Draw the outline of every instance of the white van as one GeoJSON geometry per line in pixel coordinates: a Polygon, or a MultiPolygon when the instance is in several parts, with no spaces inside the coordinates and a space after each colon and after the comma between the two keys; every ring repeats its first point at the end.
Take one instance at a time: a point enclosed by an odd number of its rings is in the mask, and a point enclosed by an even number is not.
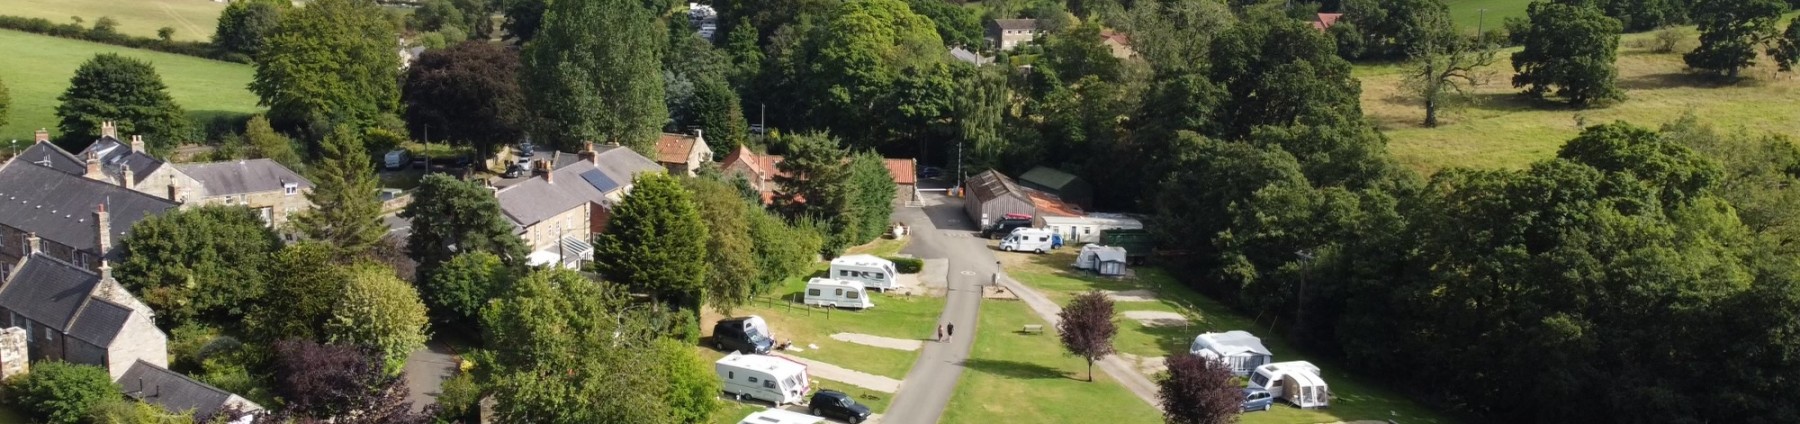
{"type": "Polygon", "coordinates": [[[1305,372],[1316,375],[1320,372],[1319,368],[1309,362],[1303,361],[1292,361],[1288,362],[1271,363],[1258,366],[1250,376],[1250,386],[1254,388],[1262,388],[1277,397],[1284,397],[1284,386],[1283,381],[1288,373],[1305,372]]]}
{"type": "Polygon", "coordinates": [[[715,371],[723,383],[723,391],[740,399],[749,398],[771,402],[777,406],[802,402],[810,388],[810,381],[804,365],[782,357],[732,352],[725,357],[715,362],[715,371]]]}
{"type": "Polygon", "coordinates": [[[804,304],[842,308],[864,309],[875,306],[869,298],[867,291],[861,282],[826,278],[813,278],[808,281],[804,295],[804,304]]]}
{"type": "Polygon", "coordinates": [[[871,255],[851,255],[833,259],[830,263],[829,273],[828,277],[840,280],[853,281],[859,281],[867,288],[876,289],[884,291],[895,287],[898,274],[895,270],[893,262],[871,255]]]}
{"type": "Polygon", "coordinates": [[[1018,228],[1004,238],[999,245],[999,250],[1012,252],[1017,251],[1029,251],[1039,253],[1044,253],[1054,249],[1053,238],[1057,235],[1048,229],[1032,228],[1018,228]]]}

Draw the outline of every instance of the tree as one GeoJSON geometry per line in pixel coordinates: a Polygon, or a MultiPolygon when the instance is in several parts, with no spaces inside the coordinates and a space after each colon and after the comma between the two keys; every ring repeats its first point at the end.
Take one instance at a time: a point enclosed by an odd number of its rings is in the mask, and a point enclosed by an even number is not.
{"type": "Polygon", "coordinates": [[[538,139],[555,146],[572,147],[584,141],[614,142],[651,154],[656,135],[668,118],[668,111],[663,103],[663,82],[659,67],[665,35],[657,25],[656,13],[639,0],[552,1],[543,19],[542,28],[524,49],[522,80],[526,103],[537,115],[538,126],[533,131],[538,139]],[[590,113],[602,109],[608,113],[590,113]]]}
{"type": "MultiPolygon", "coordinates": [[[[1775,60],[1781,72],[1789,72],[1793,70],[1795,64],[1800,62],[1800,16],[1791,20],[1781,36],[1774,40],[1767,52],[1775,60]]],[[[4,125],[4,88],[0,86],[0,125],[4,125]]]]}
{"type": "Polygon", "coordinates": [[[549,0],[498,0],[502,4],[503,14],[505,18],[501,28],[515,39],[518,45],[528,44],[535,36],[541,27],[549,0]]]}
{"type": "Polygon", "coordinates": [[[483,251],[475,251],[454,256],[427,279],[421,280],[420,295],[439,320],[461,328],[477,328],[481,308],[504,292],[513,270],[506,266],[499,256],[483,251]]]}
{"type": "Polygon", "coordinates": [[[1167,359],[1168,372],[1157,380],[1159,388],[1158,397],[1165,417],[1164,422],[1171,424],[1227,424],[1235,422],[1242,408],[1243,393],[1229,366],[1223,361],[1195,355],[1176,355],[1167,359]]]}
{"type": "Polygon", "coordinates": [[[271,159],[293,170],[302,171],[306,169],[306,162],[295,149],[293,141],[286,136],[275,131],[266,117],[260,114],[252,116],[247,122],[243,135],[244,140],[252,149],[251,157],[271,159]]]}
{"type": "Polygon", "coordinates": [[[317,241],[305,241],[287,246],[274,254],[267,269],[267,275],[278,277],[279,284],[270,284],[265,297],[252,310],[245,320],[250,338],[263,343],[272,343],[279,340],[291,339],[321,342],[327,339],[327,328],[345,291],[345,283],[350,278],[345,267],[339,264],[336,247],[317,241]]]}
{"type": "Polygon", "coordinates": [[[521,139],[526,113],[523,109],[523,97],[518,84],[519,59],[517,53],[502,45],[480,41],[466,41],[444,49],[428,50],[409,67],[403,91],[408,126],[420,139],[427,139],[434,128],[437,140],[448,140],[475,147],[480,156],[485,157],[499,147],[521,139]]]}
{"type": "Polygon", "coordinates": [[[381,204],[376,195],[379,183],[374,173],[375,168],[359,134],[347,126],[340,126],[320,143],[322,160],[313,175],[315,186],[306,196],[315,207],[295,217],[295,225],[310,238],[336,246],[348,257],[366,255],[386,233],[385,225],[381,220],[381,204]]]}
{"type": "Polygon", "coordinates": [[[513,226],[504,216],[496,199],[488,189],[472,182],[460,181],[442,174],[431,174],[424,177],[414,192],[414,200],[400,213],[400,217],[410,220],[412,225],[406,249],[418,264],[418,274],[421,281],[428,281],[439,266],[459,253],[482,251],[497,255],[504,263],[516,265],[523,262],[527,253],[524,243],[513,231],[513,226]]]}
{"type": "Polygon", "coordinates": [[[386,12],[371,0],[318,0],[285,15],[266,37],[265,45],[255,56],[256,71],[250,89],[260,97],[260,104],[269,108],[268,117],[278,127],[299,128],[315,141],[324,137],[336,124],[345,124],[357,129],[374,125],[383,117],[399,112],[398,44],[394,27],[386,12]]]}
{"type": "Polygon", "coordinates": [[[735,188],[719,180],[703,178],[683,179],[684,186],[692,193],[696,208],[709,236],[705,244],[705,256],[707,268],[704,281],[706,301],[722,314],[729,315],[732,309],[749,301],[754,292],[756,282],[762,280],[753,253],[754,242],[775,242],[771,240],[751,238],[751,213],[758,213],[745,207],[735,188]]]}
{"type": "Polygon", "coordinates": [[[1307,24],[1273,12],[1257,10],[1251,13],[1241,22],[1214,39],[1210,52],[1212,65],[1207,72],[1209,79],[1223,90],[1222,105],[1215,112],[1218,131],[1207,135],[1230,139],[1246,136],[1257,126],[1347,122],[1361,119],[1359,88],[1352,76],[1349,63],[1338,57],[1333,43],[1307,24]]]}
{"type": "Polygon", "coordinates": [[[810,271],[810,267],[824,243],[822,236],[808,227],[789,224],[779,216],[762,208],[760,204],[746,204],[748,221],[753,254],[758,271],[756,285],[750,290],[753,295],[770,293],[788,278],[800,276],[810,271]]]}
{"type": "Polygon", "coordinates": [[[10,101],[10,94],[3,80],[0,80],[0,127],[3,127],[9,123],[10,101]]]}
{"type": "Polygon", "coordinates": [[[692,423],[705,422],[723,404],[718,400],[722,385],[713,368],[699,358],[692,346],[673,339],[659,338],[652,343],[655,367],[661,381],[668,381],[668,391],[664,398],[670,409],[670,417],[680,423],[692,423]]]}
{"type": "Polygon", "coordinates": [[[214,46],[224,51],[252,57],[259,53],[266,42],[267,37],[279,23],[282,14],[292,8],[292,2],[279,0],[247,0],[232,2],[222,11],[212,40],[214,46]]]}
{"type": "Polygon", "coordinates": [[[658,173],[644,173],[635,177],[632,193],[615,207],[606,232],[595,237],[595,270],[607,279],[638,291],[650,293],[654,299],[674,309],[682,309],[697,313],[704,294],[708,263],[694,259],[707,257],[706,251],[710,234],[701,217],[692,193],[673,177],[658,173]]]}
{"type": "Polygon", "coordinates": [[[1787,4],[1779,0],[1700,0],[1695,4],[1694,17],[1700,33],[1700,44],[1698,48],[1683,55],[1684,62],[1690,67],[1719,77],[1736,78],[1742,68],[1754,66],[1757,58],[1756,46],[1765,43],[1774,37],[1777,21],[1787,9],[1787,4]]]}
{"type": "Polygon", "coordinates": [[[887,231],[892,213],[896,187],[893,176],[887,168],[883,159],[879,154],[869,151],[851,156],[848,166],[850,175],[846,183],[855,186],[854,214],[842,218],[856,220],[853,224],[855,237],[849,240],[853,244],[862,244],[879,237],[887,231]]]}
{"type": "MultiPolygon", "coordinates": [[[[1419,44],[1419,50],[1411,54],[1414,62],[1402,85],[1422,101],[1425,109],[1424,126],[1435,127],[1439,124],[1439,111],[1449,104],[1467,98],[1475,88],[1486,84],[1492,73],[1481,70],[1494,62],[1499,47],[1479,40],[1454,38],[1439,44],[1435,42],[1426,42],[1419,44]]],[[[1441,22],[1449,24],[1447,18],[1441,22]]]]}
{"type": "MultiPolygon", "coordinates": [[[[455,27],[469,30],[469,19],[465,19],[465,12],[449,0],[429,0],[422,3],[409,18],[408,28],[418,31],[438,31],[447,27],[455,27]]],[[[459,43],[463,40],[457,40],[445,40],[454,43],[459,43]]]]}
{"type": "Polygon", "coordinates": [[[797,93],[812,104],[808,114],[810,128],[827,130],[868,146],[883,145],[890,127],[882,124],[893,114],[900,112],[900,101],[871,101],[890,97],[902,92],[896,88],[907,71],[941,63],[947,55],[931,20],[912,11],[905,2],[898,0],[853,0],[840,3],[805,40],[804,53],[807,62],[799,72],[797,93]]]}
{"type": "Polygon", "coordinates": [[[975,9],[965,7],[949,2],[937,0],[908,0],[907,3],[913,11],[930,19],[934,25],[939,36],[946,45],[967,47],[972,50],[984,45],[984,36],[980,16],[975,13],[975,9]]]}
{"type": "Polygon", "coordinates": [[[1542,99],[1554,86],[1556,95],[1565,99],[1573,106],[1584,107],[1595,103],[1622,100],[1625,94],[1616,87],[1617,71],[1615,65],[1617,45],[1622,28],[1619,22],[1588,6],[1539,2],[1528,6],[1529,24],[1511,34],[1512,40],[1524,48],[1510,57],[1516,74],[1513,78],[1513,87],[1526,87],[1525,95],[1542,99]]]}
{"type": "Polygon", "coordinates": [[[177,413],[168,411],[155,404],[115,398],[95,406],[87,421],[93,424],[191,424],[196,422],[196,418],[190,413],[177,413]]]}
{"type": "Polygon", "coordinates": [[[343,292],[326,327],[327,338],[330,342],[370,347],[380,354],[391,372],[397,372],[409,353],[423,346],[426,339],[427,310],[413,286],[395,277],[390,269],[370,262],[352,265],[347,271],[343,292]]]}
{"type": "MultiPolygon", "coordinates": [[[[1176,74],[1196,71],[1206,63],[1210,41],[1236,21],[1229,7],[1222,2],[1207,0],[1180,0],[1137,4],[1130,11],[1131,47],[1155,69],[1162,73],[1176,74]]],[[[1340,21],[1339,25],[1349,23],[1340,21]]]]}
{"type": "Polygon", "coordinates": [[[199,319],[217,322],[232,322],[248,313],[250,306],[265,293],[268,277],[264,274],[269,255],[279,249],[280,240],[248,207],[208,206],[195,209],[181,210],[147,218],[137,223],[120,243],[124,258],[117,270],[117,279],[142,298],[170,326],[199,319]]]}
{"type": "Polygon", "coordinates": [[[1353,25],[1363,39],[1358,43],[1363,47],[1362,58],[1398,58],[1412,55],[1426,44],[1445,44],[1455,37],[1455,27],[1447,24],[1450,11],[1443,0],[1345,0],[1341,10],[1348,10],[1342,20],[1353,25]]]}
{"type": "Polygon", "coordinates": [[[59,361],[34,362],[29,373],[8,385],[8,399],[35,421],[56,424],[74,424],[86,422],[90,412],[96,407],[120,397],[119,387],[114,384],[106,370],[97,366],[73,364],[59,361]]]}
{"type": "Polygon", "coordinates": [[[58,99],[62,103],[55,108],[62,136],[58,141],[59,146],[70,151],[80,151],[97,135],[103,122],[113,121],[120,134],[143,135],[151,151],[164,152],[178,144],[186,131],[188,123],[183,110],[167,93],[167,88],[150,62],[109,53],[95,55],[76,70],[69,87],[58,99]]]}
{"type": "Polygon", "coordinates": [[[287,407],[270,418],[270,422],[289,422],[296,419],[303,423],[332,422],[350,424],[430,424],[430,410],[416,414],[411,412],[411,403],[405,400],[407,391],[404,380],[383,370],[379,354],[351,346],[318,344],[313,342],[288,340],[273,345],[275,389],[287,407]]]}
{"type": "Polygon", "coordinates": [[[1117,326],[1114,320],[1114,312],[1113,301],[1104,293],[1096,290],[1076,295],[1060,313],[1057,327],[1061,343],[1070,353],[1085,359],[1088,364],[1088,382],[1093,381],[1092,366],[1094,361],[1114,352],[1113,339],[1117,332],[1117,326]]]}
{"type": "Polygon", "coordinates": [[[778,188],[774,197],[775,206],[786,211],[791,219],[809,217],[827,221],[831,231],[825,235],[824,251],[835,252],[851,245],[860,224],[853,212],[856,186],[850,184],[851,172],[845,165],[847,153],[838,146],[837,140],[823,133],[787,137],[788,154],[777,166],[781,172],[775,178],[778,188]]]}
{"type": "Polygon", "coordinates": [[[748,140],[747,121],[742,112],[740,98],[723,79],[715,77],[706,77],[695,82],[692,108],[695,115],[693,124],[701,128],[710,145],[721,146],[736,146],[745,144],[748,140]]]}

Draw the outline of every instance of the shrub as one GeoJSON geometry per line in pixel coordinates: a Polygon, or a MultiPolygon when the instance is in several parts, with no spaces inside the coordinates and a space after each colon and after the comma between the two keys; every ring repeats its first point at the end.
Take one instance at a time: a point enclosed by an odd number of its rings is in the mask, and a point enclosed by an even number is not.
{"type": "Polygon", "coordinates": [[[1683,27],[1668,27],[1658,31],[1655,35],[1652,51],[1656,53],[1675,53],[1683,43],[1693,37],[1689,30],[1683,27]]]}
{"type": "Polygon", "coordinates": [[[113,384],[108,371],[95,366],[71,364],[58,361],[37,362],[24,378],[13,381],[9,386],[12,402],[37,422],[56,424],[74,424],[84,422],[98,405],[120,398],[120,390],[113,384]]]}
{"type": "Polygon", "coordinates": [[[442,382],[440,394],[437,399],[437,405],[441,407],[439,415],[440,420],[448,422],[473,422],[469,419],[475,411],[481,395],[481,389],[472,375],[465,372],[442,382]]]}
{"type": "Polygon", "coordinates": [[[915,274],[921,271],[924,263],[922,259],[907,257],[883,257],[883,259],[889,260],[895,264],[896,271],[903,274],[915,274]]]}

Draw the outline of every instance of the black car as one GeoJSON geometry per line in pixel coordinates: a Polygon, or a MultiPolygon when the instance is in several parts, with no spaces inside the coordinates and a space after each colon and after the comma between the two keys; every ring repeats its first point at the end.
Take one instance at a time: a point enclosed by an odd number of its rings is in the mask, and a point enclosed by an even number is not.
{"type": "Polygon", "coordinates": [[[775,342],[767,336],[750,331],[746,331],[746,321],[749,317],[721,319],[713,329],[713,344],[719,351],[732,352],[765,354],[772,350],[775,342]]]}
{"type": "Polygon", "coordinates": [[[852,424],[857,424],[866,420],[871,414],[871,410],[867,407],[856,402],[849,395],[842,392],[827,390],[820,390],[813,395],[808,404],[811,414],[815,416],[840,419],[852,424]]]}
{"type": "Polygon", "coordinates": [[[983,230],[982,234],[983,238],[998,239],[1010,234],[1015,228],[1029,227],[1033,224],[1033,219],[1029,217],[1022,218],[1008,217],[1000,220],[983,230]]]}

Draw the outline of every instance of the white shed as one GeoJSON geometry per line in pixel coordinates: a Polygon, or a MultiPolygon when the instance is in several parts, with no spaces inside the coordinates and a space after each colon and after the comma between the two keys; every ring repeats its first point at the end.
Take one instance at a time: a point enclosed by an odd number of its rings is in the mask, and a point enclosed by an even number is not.
{"type": "Polygon", "coordinates": [[[1230,365],[1235,374],[1241,376],[1249,375],[1252,371],[1272,360],[1272,354],[1260,341],[1260,339],[1245,331],[1235,330],[1222,333],[1206,333],[1198,335],[1190,347],[1190,354],[1220,361],[1230,365]]]}
{"type": "Polygon", "coordinates": [[[1086,243],[1096,243],[1100,241],[1101,231],[1115,229],[1143,229],[1144,225],[1137,219],[1126,215],[1114,213],[1096,213],[1087,213],[1082,216],[1056,216],[1048,214],[1041,214],[1036,223],[1038,227],[1050,229],[1062,236],[1067,245],[1078,245],[1086,243]]]}
{"type": "Polygon", "coordinates": [[[1082,247],[1074,265],[1077,269],[1090,270],[1102,275],[1111,276],[1119,276],[1125,274],[1128,261],[1127,252],[1124,248],[1115,246],[1106,246],[1095,244],[1089,244],[1082,247]]]}

